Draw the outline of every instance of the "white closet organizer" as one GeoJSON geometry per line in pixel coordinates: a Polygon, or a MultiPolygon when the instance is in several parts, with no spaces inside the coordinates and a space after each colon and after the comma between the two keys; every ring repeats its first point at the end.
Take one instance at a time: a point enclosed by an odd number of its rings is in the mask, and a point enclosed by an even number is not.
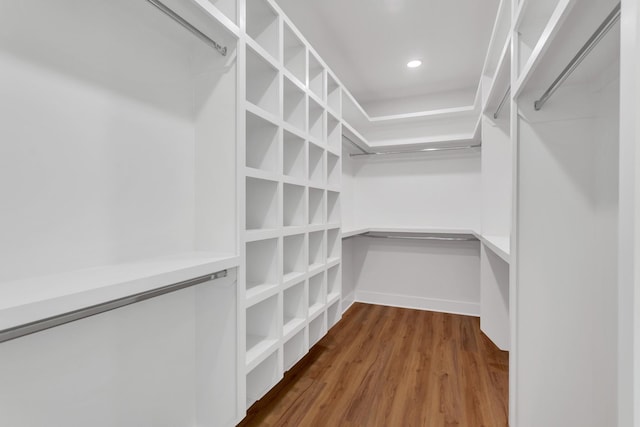
{"type": "Polygon", "coordinates": [[[151,417],[173,425],[231,425],[238,420],[235,371],[238,350],[236,340],[238,290],[236,284],[237,251],[236,156],[237,17],[235,1],[210,2],[170,0],[163,4],[153,1],[37,1],[5,3],[0,19],[1,116],[0,193],[4,202],[1,225],[0,326],[2,342],[0,375],[10,387],[0,394],[0,425],[59,425],[134,426],[154,424],[151,417]],[[82,318],[73,322],[17,338],[20,334],[82,318]],[[227,269],[227,277],[210,282],[211,274],[227,269]],[[135,304],[122,306],[152,296],[157,296],[135,304]]]}
{"type": "Polygon", "coordinates": [[[266,0],[246,1],[246,35],[242,30],[238,58],[246,78],[240,78],[239,141],[239,180],[244,183],[240,196],[243,222],[241,226],[241,267],[239,271],[240,309],[246,315],[240,321],[246,325],[246,336],[240,336],[240,359],[238,412],[242,413],[280,380],[285,372],[301,359],[341,317],[340,185],[341,181],[342,89],[337,80],[295,27],[273,2],[266,0]]]}

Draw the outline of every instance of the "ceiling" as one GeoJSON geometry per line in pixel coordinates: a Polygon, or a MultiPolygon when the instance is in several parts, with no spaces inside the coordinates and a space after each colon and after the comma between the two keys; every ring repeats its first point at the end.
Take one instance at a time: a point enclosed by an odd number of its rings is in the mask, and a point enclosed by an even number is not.
{"type": "Polygon", "coordinates": [[[395,100],[451,91],[468,91],[471,99],[467,104],[472,103],[479,79],[497,11],[499,0],[275,0],[280,6],[347,88],[361,104],[395,100]],[[408,69],[405,64],[412,59],[422,59],[423,65],[416,69],[408,69]]]}

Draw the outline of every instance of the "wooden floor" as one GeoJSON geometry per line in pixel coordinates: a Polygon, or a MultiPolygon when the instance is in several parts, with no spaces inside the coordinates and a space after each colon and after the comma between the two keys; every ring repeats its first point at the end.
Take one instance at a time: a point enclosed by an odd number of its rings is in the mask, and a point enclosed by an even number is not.
{"type": "Polygon", "coordinates": [[[508,403],[508,353],[499,350],[479,330],[479,318],[356,303],[350,308],[339,323],[285,377],[271,392],[251,407],[241,426],[403,426],[440,426],[497,427],[507,426],[508,403]]]}

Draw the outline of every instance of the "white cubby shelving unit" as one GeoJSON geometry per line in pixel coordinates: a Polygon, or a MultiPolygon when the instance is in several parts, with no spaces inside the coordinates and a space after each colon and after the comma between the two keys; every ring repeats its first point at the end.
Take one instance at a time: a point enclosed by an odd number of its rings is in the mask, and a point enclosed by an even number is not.
{"type": "Polygon", "coordinates": [[[333,326],[342,313],[335,303],[335,292],[340,290],[336,275],[340,271],[341,247],[339,200],[341,176],[342,86],[292,23],[271,0],[246,1],[246,38],[238,51],[239,63],[244,65],[238,94],[244,102],[239,106],[238,141],[239,162],[238,169],[241,194],[240,254],[241,262],[238,278],[240,300],[238,304],[243,331],[239,338],[241,350],[238,401],[242,412],[259,399],[327,333],[327,318],[333,326]],[[332,296],[328,296],[328,277],[332,296]]]}

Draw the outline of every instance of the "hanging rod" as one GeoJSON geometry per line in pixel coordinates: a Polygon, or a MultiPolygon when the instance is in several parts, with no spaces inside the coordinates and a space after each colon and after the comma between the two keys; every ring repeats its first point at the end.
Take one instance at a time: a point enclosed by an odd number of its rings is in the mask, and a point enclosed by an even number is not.
{"type": "Polygon", "coordinates": [[[493,115],[493,118],[496,119],[498,118],[499,114],[505,103],[510,93],[511,89],[511,87],[509,86],[502,99],[496,110],[493,115]]]}
{"type": "Polygon", "coordinates": [[[226,56],[227,52],[227,47],[221,45],[203,33],[175,12],[160,1],[158,0],[146,0],[151,4],[196,36],[209,45],[216,49],[221,55],[226,56]]]}
{"type": "Polygon", "coordinates": [[[482,143],[475,144],[466,146],[446,147],[438,147],[426,148],[414,150],[395,151],[375,152],[367,152],[350,154],[350,157],[377,155],[401,154],[405,154],[427,152],[450,151],[465,150],[477,148],[481,148],[482,143]]]}
{"type": "Polygon", "coordinates": [[[617,22],[620,18],[621,10],[621,6],[619,2],[612,11],[582,47],[542,96],[540,99],[534,102],[534,107],[536,111],[540,110],[548,100],[581,63],[584,59],[602,39],[617,22]]]}
{"type": "Polygon", "coordinates": [[[376,238],[391,239],[414,240],[425,240],[448,241],[477,241],[478,239],[474,237],[452,237],[430,236],[411,236],[389,235],[379,235],[367,233],[360,234],[364,237],[376,238]]]}
{"type": "Polygon", "coordinates": [[[155,289],[127,296],[53,316],[32,322],[2,330],[0,330],[0,343],[1,343],[38,332],[72,322],[109,311],[156,297],[163,295],[227,276],[227,270],[221,270],[221,271],[203,276],[169,285],[155,289]]]}
{"type": "Polygon", "coordinates": [[[368,152],[361,147],[348,137],[344,135],[341,136],[354,146],[360,151],[364,154],[368,154],[368,152]]]}

